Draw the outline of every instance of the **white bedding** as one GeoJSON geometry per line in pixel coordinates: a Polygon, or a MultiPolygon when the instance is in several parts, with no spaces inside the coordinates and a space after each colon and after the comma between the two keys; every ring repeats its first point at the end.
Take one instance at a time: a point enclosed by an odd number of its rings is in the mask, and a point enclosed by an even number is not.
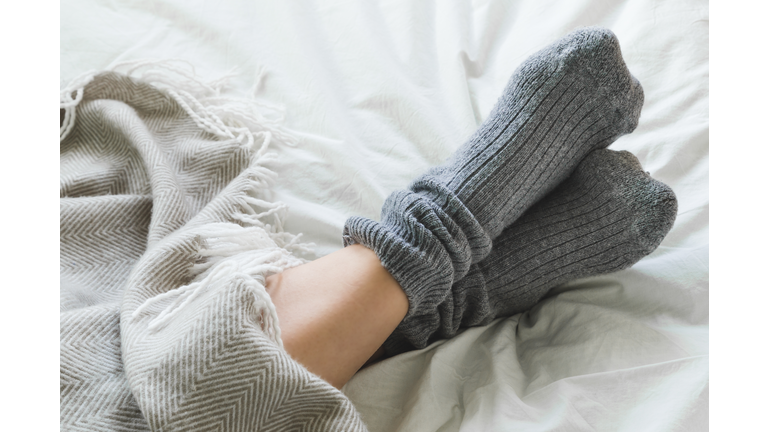
{"type": "Polygon", "coordinates": [[[502,430],[699,431],[708,429],[709,319],[708,289],[709,117],[708,5],[706,1],[599,0],[447,1],[353,1],[208,2],[193,0],[64,0],[61,5],[61,79],[63,84],[81,73],[125,60],[179,58],[189,61],[203,78],[215,79],[237,67],[231,93],[249,93],[259,70],[265,71],[258,99],[285,106],[286,124],[301,139],[297,147],[276,147],[281,159],[275,198],[291,205],[287,229],[315,243],[318,256],[341,248],[340,233],[346,217],[355,214],[375,218],[385,197],[431,165],[442,162],[485,118],[515,67],[530,54],[579,26],[601,24],[619,36],[626,63],[645,88],[645,104],[638,129],[610,147],[632,151],[651,174],[674,188],[680,204],[676,224],[658,250],[629,270],[560,287],[529,312],[466,331],[453,339],[381,362],[358,373],[344,389],[372,431],[502,430]]]}

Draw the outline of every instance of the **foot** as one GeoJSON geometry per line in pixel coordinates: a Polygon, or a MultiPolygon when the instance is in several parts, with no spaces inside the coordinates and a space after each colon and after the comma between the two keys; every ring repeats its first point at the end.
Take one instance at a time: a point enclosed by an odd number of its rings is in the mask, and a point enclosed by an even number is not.
{"type": "Polygon", "coordinates": [[[625,67],[615,35],[606,29],[586,28],[574,32],[530,57],[514,74],[489,117],[474,135],[443,164],[418,177],[407,190],[394,192],[384,203],[381,223],[358,217],[349,218],[344,229],[344,245],[359,243],[375,251],[383,264],[405,291],[410,305],[409,316],[432,312],[449,294],[451,285],[465,276],[471,265],[484,259],[491,251],[492,240],[509,224],[566,178],[590,151],[604,147],[635,128],[643,101],[642,88],[625,67]]]}

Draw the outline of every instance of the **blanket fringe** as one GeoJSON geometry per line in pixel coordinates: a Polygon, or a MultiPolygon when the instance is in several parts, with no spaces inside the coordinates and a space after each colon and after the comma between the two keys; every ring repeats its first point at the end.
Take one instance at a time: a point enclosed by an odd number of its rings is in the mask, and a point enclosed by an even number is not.
{"type": "Polygon", "coordinates": [[[74,127],[76,115],[76,107],[83,98],[83,91],[85,86],[92,81],[97,72],[93,71],[88,71],[77,77],[61,90],[60,95],[60,109],[65,109],[65,114],[64,119],[60,128],[60,142],[64,140],[74,127]]]}
{"type": "MultiPolygon", "coordinates": [[[[248,98],[223,96],[222,91],[236,74],[231,72],[211,82],[205,82],[197,78],[193,65],[181,59],[168,59],[166,60],[135,60],[114,64],[104,70],[119,72],[143,81],[163,90],[177,102],[201,129],[223,138],[235,139],[244,144],[254,146],[255,135],[275,137],[282,143],[291,146],[298,145],[298,139],[281,128],[285,108],[248,98]]],[[[74,126],[76,115],[76,107],[82,99],[84,88],[99,72],[89,71],[72,80],[60,93],[60,108],[65,110],[65,117],[60,130],[60,141],[64,140],[74,126]]],[[[256,94],[266,73],[263,67],[258,70],[251,93],[256,94]]]]}
{"type": "MultiPolygon", "coordinates": [[[[251,166],[242,174],[249,180],[243,190],[233,193],[232,198],[241,210],[231,215],[232,222],[211,223],[191,228],[201,241],[197,259],[191,270],[193,282],[148,299],[131,314],[136,319],[154,305],[167,304],[148,324],[148,330],[157,331],[210,287],[226,284],[239,277],[251,288],[258,317],[263,330],[278,346],[283,347],[276,310],[265,288],[266,277],[307,261],[293,254],[311,253],[313,244],[300,243],[301,235],[293,235],[283,230],[283,221],[288,207],[283,203],[268,201],[258,197],[270,188],[276,174],[263,165],[276,159],[275,153],[267,153],[268,146],[276,139],[283,144],[296,145],[299,139],[282,129],[281,124],[284,117],[282,108],[259,102],[252,98],[238,98],[222,96],[221,91],[233,74],[229,74],[217,80],[207,83],[197,79],[193,68],[189,63],[189,70],[179,66],[180,60],[146,61],[142,60],[116,64],[106,70],[118,71],[157,87],[173,98],[195,122],[202,129],[224,139],[235,139],[251,150],[251,166]]],[[[82,101],[84,89],[98,73],[90,71],[75,79],[60,92],[61,108],[65,110],[65,118],[60,131],[60,140],[64,140],[74,127],[77,105],[82,101]]],[[[263,67],[258,73],[251,92],[255,94],[259,89],[264,73],[263,67]]]]}

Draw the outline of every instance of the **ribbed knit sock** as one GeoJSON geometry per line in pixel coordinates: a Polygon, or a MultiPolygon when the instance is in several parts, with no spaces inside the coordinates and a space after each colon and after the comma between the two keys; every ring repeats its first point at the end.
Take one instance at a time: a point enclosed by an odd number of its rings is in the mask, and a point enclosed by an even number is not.
{"type": "Polygon", "coordinates": [[[590,153],[569,178],[512,224],[495,240],[493,250],[485,260],[472,266],[466,277],[454,284],[445,300],[430,312],[407,316],[384,345],[389,356],[414,348],[422,348],[434,340],[454,336],[459,328],[487,324],[495,318],[528,310],[553,287],[574,279],[613,272],[629,267],[656,249],[672,226],[677,212],[677,202],[674,194],[668,186],[650,177],[631,153],[624,151],[619,152],[603,149],[590,153]]]}
{"type": "Polygon", "coordinates": [[[349,218],[344,229],[344,245],[363,244],[376,252],[382,263],[403,288],[409,300],[409,315],[418,315],[435,309],[447,296],[453,283],[465,276],[472,263],[479,262],[490,253],[493,239],[510,223],[567,177],[586,154],[595,149],[604,148],[620,136],[630,132],[636,127],[643,101],[643,89],[624,64],[617,39],[608,29],[586,28],[573,32],[530,57],[516,70],[488,118],[473,136],[454,153],[445,164],[431,169],[411,183],[408,190],[394,192],[383,204],[380,223],[360,217],[349,218]]]}

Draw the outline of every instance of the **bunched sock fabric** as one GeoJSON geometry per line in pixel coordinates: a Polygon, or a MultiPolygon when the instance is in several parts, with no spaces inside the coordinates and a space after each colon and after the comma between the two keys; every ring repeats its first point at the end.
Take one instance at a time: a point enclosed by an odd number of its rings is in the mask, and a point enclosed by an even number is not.
{"type": "Polygon", "coordinates": [[[677,212],[677,202],[673,191],[665,184],[653,179],[644,171],[635,156],[625,151],[618,152],[605,149],[595,151],[588,155],[569,178],[512,224],[495,240],[493,250],[485,260],[472,266],[466,277],[454,284],[445,300],[430,312],[407,316],[386,342],[385,349],[390,356],[415,348],[422,348],[434,340],[454,336],[459,328],[487,324],[496,317],[509,316],[529,309],[553,287],[574,279],[613,272],[629,267],[656,249],[672,226],[677,212]]]}
{"type": "Polygon", "coordinates": [[[564,180],[589,151],[605,147],[636,127],[643,102],[643,92],[639,83],[629,72],[622,58],[618,41],[611,31],[599,28],[585,28],[573,32],[530,57],[516,70],[487,120],[443,165],[431,169],[413,181],[407,190],[394,192],[384,203],[380,222],[358,217],[348,219],[344,228],[344,245],[362,244],[375,251],[384,266],[400,284],[409,299],[409,315],[421,315],[435,309],[448,295],[452,284],[466,275],[471,265],[484,259],[490,252],[493,239],[528,208],[564,180]]]}

